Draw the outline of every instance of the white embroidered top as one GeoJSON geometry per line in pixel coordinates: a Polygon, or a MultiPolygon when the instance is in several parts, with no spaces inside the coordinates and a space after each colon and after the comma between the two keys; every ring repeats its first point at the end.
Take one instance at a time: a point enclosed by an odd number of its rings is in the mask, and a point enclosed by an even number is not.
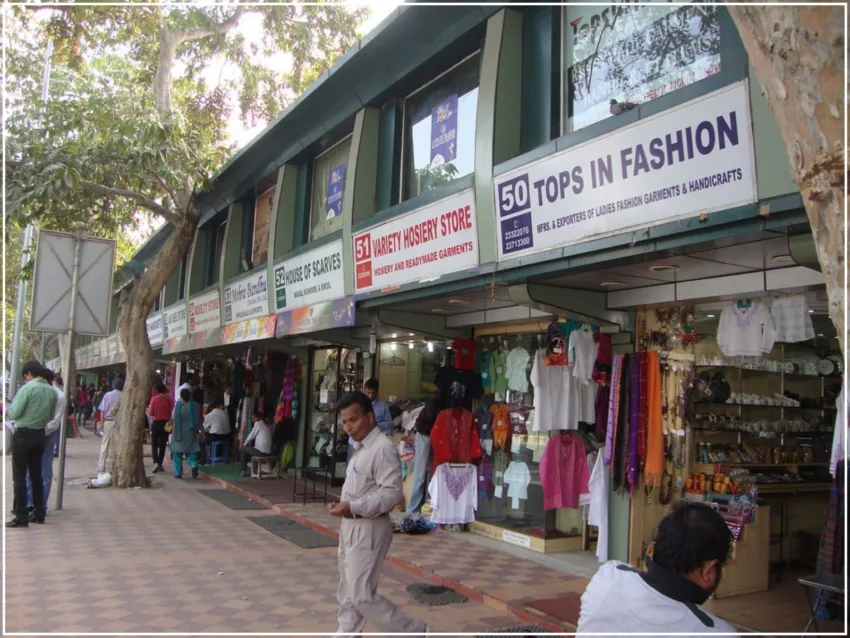
{"type": "Polygon", "coordinates": [[[530,355],[524,348],[518,347],[511,350],[507,359],[507,371],[506,376],[509,390],[525,393],[528,392],[528,382],[527,367],[530,355]]]}
{"type": "Polygon", "coordinates": [[[718,329],[717,340],[722,353],[726,356],[760,356],[771,351],[776,339],[774,325],[767,307],[763,304],[754,301],[749,308],[740,308],[734,303],[728,305],[722,312],[718,329]]]}
{"type": "Polygon", "coordinates": [[[433,509],[430,522],[438,524],[462,524],[474,522],[477,508],[477,496],[478,484],[476,467],[471,464],[457,465],[445,463],[438,466],[429,486],[430,502],[433,509]]]}

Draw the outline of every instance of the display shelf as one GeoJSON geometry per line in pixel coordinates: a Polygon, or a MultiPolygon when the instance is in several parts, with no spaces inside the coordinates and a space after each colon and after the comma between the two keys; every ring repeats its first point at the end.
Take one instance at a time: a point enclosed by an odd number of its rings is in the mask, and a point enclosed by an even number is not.
{"type": "Polygon", "coordinates": [[[694,366],[695,369],[700,370],[714,369],[721,370],[731,370],[746,373],[783,376],[786,379],[809,380],[834,379],[840,379],[837,377],[826,376],[817,374],[808,374],[796,372],[788,372],[777,370],[771,370],[752,368],[747,368],[738,366],[699,364],[694,366]]]}
{"type": "MultiPolygon", "coordinates": [[[[704,431],[747,434],[757,436],[763,432],[755,432],[737,428],[708,427],[696,426],[689,426],[696,431],[704,431]]],[[[770,433],[779,435],[781,434],[796,436],[825,435],[832,435],[835,429],[824,429],[820,430],[798,431],[788,431],[776,430],[770,433]]]]}
{"type": "Polygon", "coordinates": [[[829,467],[830,463],[819,462],[803,463],[805,462],[791,463],[739,463],[719,461],[715,463],[694,463],[694,472],[699,473],[710,474],[714,472],[714,466],[717,465],[740,468],[781,468],[786,469],[791,468],[804,467],[808,468],[813,467],[829,467]]]}
{"type": "Polygon", "coordinates": [[[826,406],[817,407],[795,406],[770,405],[751,403],[717,403],[701,402],[691,404],[695,407],[706,406],[714,408],[720,406],[738,408],[782,409],[800,411],[820,411],[835,412],[837,408],[826,406]]]}

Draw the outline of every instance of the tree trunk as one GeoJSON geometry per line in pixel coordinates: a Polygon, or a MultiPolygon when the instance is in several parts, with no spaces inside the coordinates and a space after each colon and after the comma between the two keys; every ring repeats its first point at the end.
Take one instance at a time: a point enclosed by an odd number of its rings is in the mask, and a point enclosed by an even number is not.
{"type": "Polygon", "coordinates": [[[787,147],[791,164],[811,226],[829,298],[829,314],[836,328],[842,351],[846,348],[845,315],[845,265],[847,242],[844,220],[846,197],[844,166],[845,71],[844,67],[845,25],[842,7],[812,4],[799,6],[767,6],[756,4],[750,6],[728,6],[787,147]]]}
{"type": "Polygon", "coordinates": [[[149,485],[144,468],[143,441],[146,418],[145,410],[150,396],[154,366],[154,356],[147,334],[146,320],[156,298],[191,246],[198,221],[198,215],[194,205],[175,228],[148,268],[136,282],[133,288],[120,306],[118,322],[118,332],[125,351],[127,376],[115,425],[115,449],[112,475],[113,485],[120,487],[145,487],[149,485]]]}

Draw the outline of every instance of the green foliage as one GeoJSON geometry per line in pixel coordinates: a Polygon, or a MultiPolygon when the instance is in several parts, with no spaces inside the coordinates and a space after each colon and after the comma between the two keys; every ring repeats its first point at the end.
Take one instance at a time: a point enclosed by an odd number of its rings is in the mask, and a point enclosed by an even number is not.
{"type": "Polygon", "coordinates": [[[457,177],[458,169],[451,163],[434,166],[427,166],[421,169],[415,170],[416,180],[419,186],[419,193],[423,193],[445,185],[452,181],[457,177]]]}

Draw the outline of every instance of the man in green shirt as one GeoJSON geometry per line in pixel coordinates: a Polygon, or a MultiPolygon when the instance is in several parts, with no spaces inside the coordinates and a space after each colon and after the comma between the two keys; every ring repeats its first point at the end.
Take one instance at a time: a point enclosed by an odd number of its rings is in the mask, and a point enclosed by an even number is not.
{"type": "Polygon", "coordinates": [[[44,378],[45,373],[40,363],[36,361],[30,361],[24,365],[22,371],[25,384],[16,394],[6,418],[14,422],[14,432],[11,445],[12,455],[15,518],[8,522],[5,527],[28,527],[27,493],[26,478],[28,473],[32,484],[33,510],[33,520],[38,523],[43,523],[45,518],[43,503],[43,485],[41,475],[41,464],[46,442],[45,426],[52,419],[57,399],[55,391],[44,378]]]}

